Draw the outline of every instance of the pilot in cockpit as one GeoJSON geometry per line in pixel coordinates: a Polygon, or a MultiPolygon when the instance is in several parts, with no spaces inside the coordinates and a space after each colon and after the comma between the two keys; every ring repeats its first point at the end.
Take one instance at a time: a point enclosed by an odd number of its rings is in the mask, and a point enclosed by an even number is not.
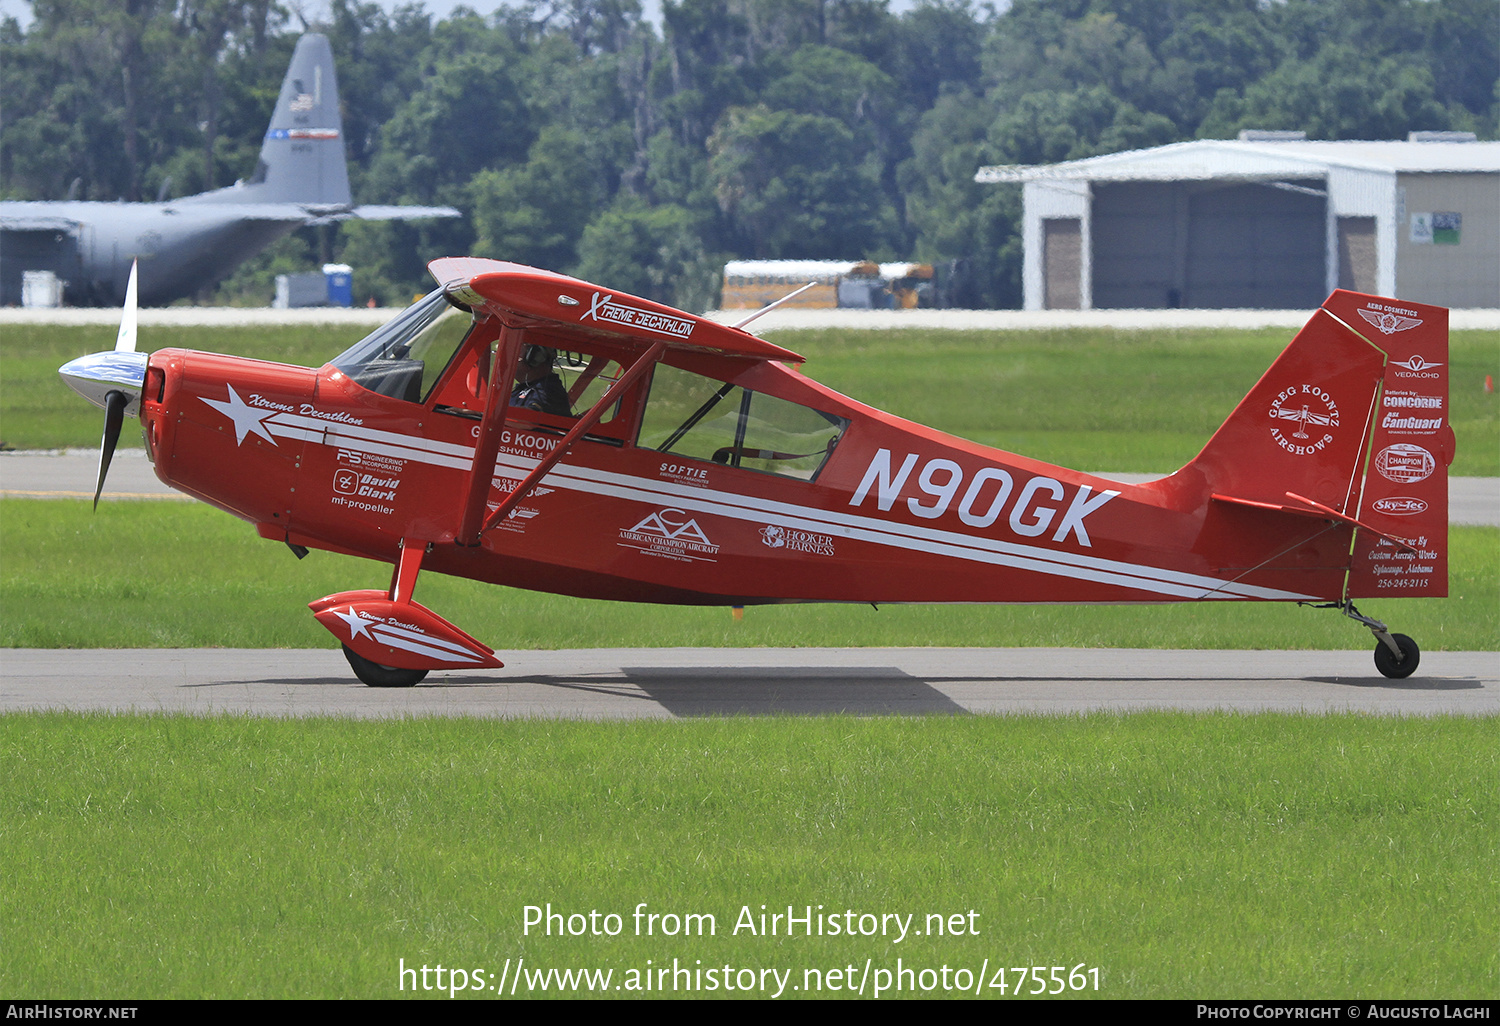
{"type": "Polygon", "coordinates": [[[515,384],[511,394],[510,405],[561,416],[571,416],[572,412],[567,391],[554,368],[556,349],[528,343],[522,347],[515,369],[515,384]]]}

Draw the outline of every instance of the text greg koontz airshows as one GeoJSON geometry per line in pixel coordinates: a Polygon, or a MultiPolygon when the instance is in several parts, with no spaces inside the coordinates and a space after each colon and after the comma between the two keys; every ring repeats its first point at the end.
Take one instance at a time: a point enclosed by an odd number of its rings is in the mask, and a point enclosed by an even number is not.
{"type": "MultiPolygon", "coordinates": [[[[957,496],[956,516],[963,524],[975,528],[990,528],[1008,507],[1008,526],[1017,535],[1037,538],[1056,526],[1051,540],[1062,543],[1072,534],[1081,546],[1092,547],[1083,520],[1121,493],[1113,489],[1094,494],[1090,484],[1075,487],[1070,498],[1068,487],[1051,477],[1033,476],[1017,487],[1012,473],[999,467],[983,467],[966,480],[965,470],[954,460],[937,458],[927,460],[915,477],[916,486],[925,496],[907,498],[906,507],[913,516],[935,520],[947,514],[957,496]]],[[[918,453],[906,454],[899,468],[893,469],[892,451],[882,448],[875,453],[849,503],[860,507],[873,493],[880,511],[891,510],[919,461],[918,453]]]]}

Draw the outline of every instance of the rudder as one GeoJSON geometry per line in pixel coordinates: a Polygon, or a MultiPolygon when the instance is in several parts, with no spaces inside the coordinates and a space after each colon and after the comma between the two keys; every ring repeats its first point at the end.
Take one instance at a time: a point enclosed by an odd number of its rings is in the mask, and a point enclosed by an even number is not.
{"type": "Polygon", "coordinates": [[[1449,409],[1448,309],[1349,292],[1340,290],[1331,296],[1324,307],[1386,353],[1379,399],[1356,518],[1376,531],[1406,541],[1407,549],[1364,529],[1357,533],[1346,597],[1443,597],[1447,595],[1448,519],[1448,470],[1456,450],[1449,409]]]}

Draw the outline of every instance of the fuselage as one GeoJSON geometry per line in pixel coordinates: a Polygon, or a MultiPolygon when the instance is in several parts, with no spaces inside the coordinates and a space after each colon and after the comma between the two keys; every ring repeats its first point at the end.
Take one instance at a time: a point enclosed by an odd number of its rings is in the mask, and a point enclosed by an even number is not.
{"type": "MultiPolygon", "coordinates": [[[[644,445],[652,424],[653,375],[646,375],[476,547],[455,543],[480,429],[473,375],[459,354],[423,403],[376,393],[332,365],[316,370],[181,350],[154,353],[141,413],[149,450],[162,481],[250,521],[268,538],[395,563],[403,540],[430,543],[423,569],[506,585],[594,598],[696,604],[748,604],[783,601],[929,602],[1153,602],[1210,599],[1321,599],[1337,597],[1348,563],[1350,531],[1310,521],[1295,543],[1257,512],[1211,503],[1207,483],[1184,474],[1143,485],[1120,484],[959,439],[862,405],[775,361],[669,356],[672,373],[711,372],[728,385],[820,414],[836,435],[820,465],[785,473],[729,465],[732,460],[644,445]]],[[[493,510],[557,444],[569,419],[512,406],[507,415],[486,504],[493,510]]]]}
{"type": "Polygon", "coordinates": [[[18,282],[6,287],[7,294],[19,288],[20,267],[52,270],[67,283],[66,298],[71,305],[120,305],[133,260],[139,262],[139,303],[157,306],[192,295],[229,275],[240,263],[307,221],[310,215],[295,204],[248,204],[192,202],[196,198],[165,203],[41,202],[8,202],[0,205],[0,220],[7,224],[41,224],[55,219],[55,229],[6,230],[7,271],[15,274],[18,282]]]}

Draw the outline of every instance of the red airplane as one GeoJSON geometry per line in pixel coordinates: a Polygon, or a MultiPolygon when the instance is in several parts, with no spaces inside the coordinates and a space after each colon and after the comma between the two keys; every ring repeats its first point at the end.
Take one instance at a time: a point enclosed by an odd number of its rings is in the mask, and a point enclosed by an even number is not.
{"type": "Polygon", "coordinates": [[[1299,602],[1337,609],[1373,630],[1379,672],[1404,678],[1418,667],[1418,645],[1355,610],[1354,599],[1447,595],[1447,469],[1455,450],[1447,415],[1447,310],[1338,290],[1308,322],[1193,461],[1171,476],[1136,486],[1058,467],[954,437],[865,406],[802,375],[800,356],[742,330],[556,273],[481,258],[444,258],[429,265],[441,287],[318,370],[179,349],[134,353],[133,324],[115,351],[82,358],[61,369],[71,386],[107,409],[99,489],[126,413],[139,415],[156,473],[165,483],[246,520],[302,557],[312,547],[393,563],[390,589],[342,592],[310,603],[315,616],[339,640],[358,678],[372,686],[413,686],[431,669],[501,667],[492,649],[412,598],[421,570],[596,599],[732,606],[779,602],[1163,603],[1238,600],[1299,602]]]}

